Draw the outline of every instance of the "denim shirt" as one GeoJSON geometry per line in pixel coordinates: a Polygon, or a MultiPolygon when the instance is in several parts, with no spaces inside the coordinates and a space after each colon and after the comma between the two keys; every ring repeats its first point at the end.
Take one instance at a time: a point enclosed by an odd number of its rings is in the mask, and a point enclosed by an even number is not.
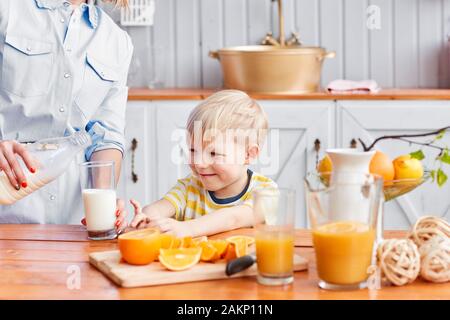
{"type": "Polygon", "coordinates": [[[0,223],[78,223],[82,215],[80,191],[77,163],[89,159],[94,151],[113,148],[123,152],[124,143],[125,110],[128,91],[126,84],[127,74],[133,51],[131,40],[127,33],[118,27],[106,13],[93,4],[93,0],[74,8],[69,1],[59,0],[0,0],[0,140],[16,140],[20,142],[29,142],[47,138],[67,135],[72,127],[76,130],[85,129],[100,139],[72,164],[65,174],[53,182],[11,206],[0,206],[0,223]]]}

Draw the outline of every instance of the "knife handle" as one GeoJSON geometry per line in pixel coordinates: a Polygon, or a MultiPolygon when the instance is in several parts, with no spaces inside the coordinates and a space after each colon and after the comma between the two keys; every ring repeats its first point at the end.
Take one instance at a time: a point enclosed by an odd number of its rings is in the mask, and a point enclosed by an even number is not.
{"type": "Polygon", "coordinates": [[[225,272],[227,276],[230,276],[237,273],[242,271],[252,266],[256,261],[256,257],[253,255],[246,255],[239,258],[231,260],[227,263],[226,267],[225,272]]]}

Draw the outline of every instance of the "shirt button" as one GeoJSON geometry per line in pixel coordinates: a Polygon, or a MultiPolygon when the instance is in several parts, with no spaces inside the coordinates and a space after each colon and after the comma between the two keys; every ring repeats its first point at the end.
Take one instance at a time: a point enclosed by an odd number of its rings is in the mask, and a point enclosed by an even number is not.
{"type": "Polygon", "coordinates": [[[32,50],[31,47],[27,47],[26,50],[29,52],[32,50]]]}
{"type": "Polygon", "coordinates": [[[50,200],[52,200],[52,201],[56,199],[56,196],[52,195],[50,196],[50,200]]]}
{"type": "Polygon", "coordinates": [[[61,23],[65,23],[65,19],[63,18],[61,18],[60,21],[61,23]]]}
{"type": "Polygon", "coordinates": [[[67,8],[70,4],[69,2],[64,2],[64,6],[67,8]]]}
{"type": "Polygon", "coordinates": [[[71,77],[72,76],[68,73],[65,73],[64,75],[64,79],[65,77],[66,79],[71,77]]]}
{"type": "Polygon", "coordinates": [[[65,109],[62,105],[59,109],[59,113],[60,111],[61,113],[65,112],[65,109]]]}

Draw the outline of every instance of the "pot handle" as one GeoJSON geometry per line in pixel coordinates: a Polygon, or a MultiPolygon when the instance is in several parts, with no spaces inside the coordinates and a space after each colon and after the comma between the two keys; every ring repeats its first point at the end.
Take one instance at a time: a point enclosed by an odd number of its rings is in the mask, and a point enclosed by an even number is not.
{"type": "Polygon", "coordinates": [[[211,57],[211,58],[219,60],[220,59],[219,54],[219,52],[217,51],[209,51],[209,57],[211,57]]]}
{"type": "Polygon", "coordinates": [[[320,62],[326,58],[334,58],[336,56],[336,52],[334,51],[329,51],[322,55],[317,57],[318,61],[320,62]]]}

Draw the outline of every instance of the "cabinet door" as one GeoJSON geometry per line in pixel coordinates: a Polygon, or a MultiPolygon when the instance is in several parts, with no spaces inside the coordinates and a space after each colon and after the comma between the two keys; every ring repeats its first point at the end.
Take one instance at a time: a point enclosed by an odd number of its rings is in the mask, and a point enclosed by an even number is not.
{"type": "MultiPolygon", "coordinates": [[[[266,143],[259,159],[251,168],[275,180],[281,187],[294,188],[297,192],[297,210],[296,225],[304,228],[307,224],[305,209],[303,179],[307,171],[314,170],[317,156],[322,156],[326,148],[334,145],[334,103],[327,101],[264,101],[259,101],[268,115],[270,129],[266,143]],[[314,147],[316,138],[320,143],[320,155],[316,154],[314,147]]],[[[172,187],[178,178],[183,177],[189,173],[189,167],[183,162],[182,151],[185,140],[184,129],[189,113],[199,101],[158,102],[157,113],[157,169],[158,181],[157,194],[159,198],[172,187]]]]}
{"type": "Polygon", "coordinates": [[[154,199],[156,179],[154,166],[155,162],[155,154],[154,150],[155,144],[155,109],[152,102],[138,101],[134,102],[128,102],[126,113],[126,119],[125,138],[126,142],[121,175],[118,187],[118,196],[127,201],[127,208],[131,217],[133,210],[128,200],[132,198],[137,200],[144,204],[151,203],[154,199]]]}
{"type": "Polygon", "coordinates": [[[268,115],[270,131],[259,161],[254,167],[254,169],[273,179],[280,187],[294,189],[296,193],[296,227],[303,228],[309,226],[306,210],[305,201],[304,178],[307,172],[314,172],[318,159],[322,157],[326,149],[334,146],[335,123],[334,118],[334,102],[330,101],[265,101],[259,101],[268,115]],[[316,153],[315,146],[316,139],[320,144],[320,149],[316,153]]]}
{"type": "MultiPolygon", "coordinates": [[[[450,103],[445,101],[338,101],[338,144],[343,147],[348,147],[352,139],[361,138],[366,144],[370,144],[377,137],[385,135],[417,133],[430,131],[450,125],[450,103]]],[[[428,182],[409,193],[385,204],[385,220],[384,224],[386,229],[407,229],[421,216],[427,214],[449,217],[450,199],[450,182],[441,188],[435,183],[428,182]]],[[[376,148],[386,153],[392,158],[418,150],[421,147],[396,140],[385,140],[377,143],[376,148]]],[[[435,167],[434,159],[437,154],[435,150],[426,147],[422,150],[427,154],[424,163],[425,168],[430,169],[435,167]]],[[[450,145],[450,137],[445,136],[441,144],[450,145]]],[[[429,137],[417,141],[429,141],[429,137]]],[[[448,173],[448,169],[443,167],[448,173]]]]}
{"type": "Polygon", "coordinates": [[[191,111],[200,101],[159,101],[154,103],[156,104],[156,160],[157,158],[156,171],[157,182],[156,191],[156,198],[158,199],[165,195],[175,184],[177,180],[186,176],[190,173],[190,169],[187,163],[187,155],[186,136],[185,132],[186,122],[191,111]]]}

